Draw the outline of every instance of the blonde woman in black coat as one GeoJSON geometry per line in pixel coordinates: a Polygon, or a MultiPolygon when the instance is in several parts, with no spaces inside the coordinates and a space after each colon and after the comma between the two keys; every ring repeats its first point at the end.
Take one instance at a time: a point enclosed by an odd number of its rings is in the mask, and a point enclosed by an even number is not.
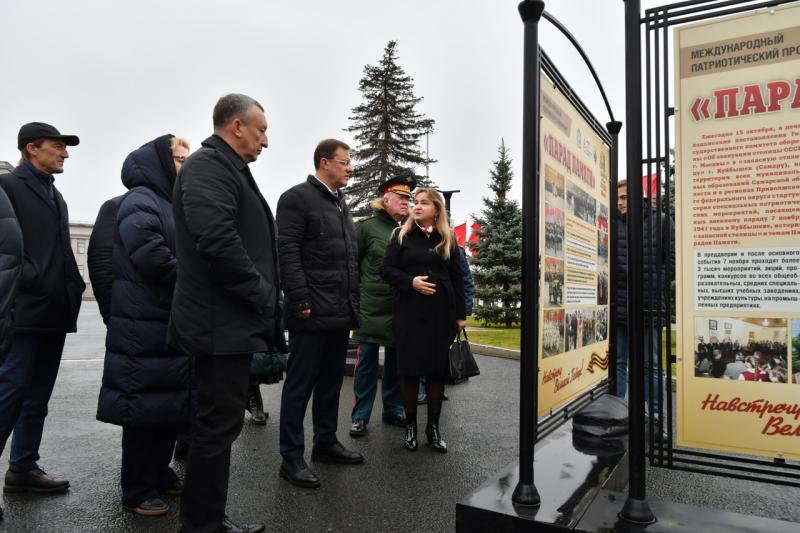
{"type": "Polygon", "coordinates": [[[407,419],[404,447],[411,452],[417,450],[417,394],[420,375],[428,377],[428,418],[425,432],[429,444],[437,451],[446,454],[447,446],[441,435],[439,421],[448,367],[448,354],[450,345],[459,329],[466,325],[463,277],[455,241],[449,226],[443,198],[435,189],[422,188],[415,191],[412,215],[402,226],[393,232],[381,270],[381,276],[394,288],[393,315],[393,330],[397,356],[398,374],[401,378],[403,398],[407,419]]]}

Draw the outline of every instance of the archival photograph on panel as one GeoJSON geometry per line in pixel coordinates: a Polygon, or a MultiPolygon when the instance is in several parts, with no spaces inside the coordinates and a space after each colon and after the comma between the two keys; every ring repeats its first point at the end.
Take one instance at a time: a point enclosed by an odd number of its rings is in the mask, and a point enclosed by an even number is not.
{"type": "Polygon", "coordinates": [[[607,268],[598,271],[597,282],[597,305],[607,305],[609,300],[609,272],[607,268]]]}
{"type": "Polygon", "coordinates": [[[576,217],[593,226],[596,224],[596,199],[586,192],[573,182],[568,181],[567,194],[567,209],[568,213],[576,217]]]}
{"type": "Polygon", "coordinates": [[[545,202],[555,206],[563,206],[564,200],[564,176],[548,165],[544,164],[545,180],[545,202]]]}
{"type": "Polygon", "coordinates": [[[608,337],[608,306],[599,307],[594,310],[595,334],[595,342],[605,341],[608,337]]]}
{"type": "Polygon", "coordinates": [[[564,309],[544,310],[543,333],[543,357],[547,358],[564,352],[565,331],[564,321],[565,313],[564,309]]]}
{"type": "Polygon", "coordinates": [[[607,268],[609,263],[609,235],[607,231],[598,230],[598,247],[597,251],[598,257],[598,265],[603,268],[607,268]]]}
{"type": "Polygon", "coordinates": [[[609,229],[609,211],[608,206],[602,204],[598,204],[597,217],[597,222],[598,230],[608,233],[609,229]]]}
{"type": "Polygon", "coordinates": [[[562,209],[552,206],[548,203],[545,208],[545,255],[564,258],[564,213],[562,209]]]}
{"type": "Polygon", "coordinates": [[[580,309],[566,309],[565,328],[566,351],[569,351],[596,343],[595,318],[595,311],[591,308],[584,308],[580,309]]]}
{"type": "Polygon", "coordinates": [[[787,340],[788,336],[787,319],[781,318],[753,317],[738,318],[728,317],[711,318],[698,316],[695,321],[696,342],[695,353],[695,377],[735,380],[746,382],[759,382],[784,384],[788,382],[787,340]]]}
{"type": "Polygon", "coordinates": [[[545,303],[545,307],[561,307],[563,304],[564,282],[564,261],[557,258],[545,257],[545,292],[544,297],[545,303]]]}
{"type": "Polygon", "coordinates": [[[584,309],[581,315],[581,319],[579,323],[580,339],[581,337],[580,346],[588,346],[596,343],[599,339],[596,339],[595,314],[593,309],[584,309]]]}

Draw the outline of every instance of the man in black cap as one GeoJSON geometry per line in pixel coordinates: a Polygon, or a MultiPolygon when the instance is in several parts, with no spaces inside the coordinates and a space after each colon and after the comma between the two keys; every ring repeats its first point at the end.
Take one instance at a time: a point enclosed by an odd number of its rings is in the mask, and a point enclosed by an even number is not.
{"type": "Polygon", "coordinates": [[[76,322],[85,285],[80,275],[70,243],[68,211],[63,198],[54,185],[54,174],[62,173],[65,159],[69,157],[66,146],[75,146],[80,142],[77,136],[64,135],[48,124],[35,122],[22,125],[18,137],[18,145],[22,158],[19,166],[10,173],[0,176],[0,185],[7,195],[17,216],[22,231],[25,250],[20,288],[15,300],[14,331],[9,349],[0,362],[0,454],[13,430],[9,469],[5,476],[4,492],[58,493],[67,490],[70,482],[49,477],[37,464],[47,406],[59,368],[66,333],[76,331],[76,322]]]}
{"type": "Polygon", "coordinates": [[[407,216],[412,191],[416,185],[414,177],[394,177],[384,182],[379,188],[380,197],[371,202],[374,214],[356,224],[360,281],[360,299],[361,327],[353,333],[353,339],[359,342],[353,382],[354,397],[350,433],[354,438],[366,434],[377,390],[380,345],[384,346],[384,371],[382,379],[382,417],[384,422],[404,428],[406,422],[398,377],[391,323],[392,317],[392,288],[380,277],[380,269],[391,234],[407,216]]]}

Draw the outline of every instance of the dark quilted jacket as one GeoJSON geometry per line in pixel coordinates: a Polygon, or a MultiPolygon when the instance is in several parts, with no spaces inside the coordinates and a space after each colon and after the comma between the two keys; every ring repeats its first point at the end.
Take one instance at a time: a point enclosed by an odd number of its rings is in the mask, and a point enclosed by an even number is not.
{"type": "MultiPolygon", "coordinates": [[[[643,214],[643,306],[645,313],[646,326],[650,324],[649,320],[655,320],[654,325],[666,325],[669,318],[667,303],[664,294],[675,274],[675,240],[674,225],[669,216],[663,214],[659,217],[657,211],[645,207],[643,214]],[[667,264],[669,264],[669,278],[667,274],[667,264]],[[650,312],[651,309],[655,311],[655,315],[650,312]]],[[[618,214],[616,226],[617,238],[618,267],[617,278],[614,282],[616,299],[617,320],[622,324],[627,324],[628,306],[628,265],[627,216],[618,214]]]]}
{"type": "Polygon", "coordinates": [[[338,198],[334,197],[326,187],[313,176],[309,176],[306,181],[289,189],[280,196],[277,208],[278,246],[282,282],[287,310],[286,323],[288,331],[328,331],[357,328],[359,323],[359,280],[357,238],[347,203],[340,191],[338,198]],[[293,313],[302,309],[312,309],[309,319],[297,319],[293,313]]]}
{"type": "Polygon", "coordinates": [[[176,177],[167,135],[146,144],[129,155],[123,164],[122,181],[129,190],[120,203],[112,256],[113,278],[103,381],[99,399],[97,417],[101,421],[132,427],[163,426],[181,426],[190,422],[191,358],[168,347],[166,341],[171,302],[176,279],[175,226],[170,194],[176,177]]]}

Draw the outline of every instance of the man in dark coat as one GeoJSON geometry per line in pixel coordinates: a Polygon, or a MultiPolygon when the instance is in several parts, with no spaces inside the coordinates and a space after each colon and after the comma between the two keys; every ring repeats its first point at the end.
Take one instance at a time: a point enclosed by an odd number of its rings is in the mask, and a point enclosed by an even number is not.
{"type": "Polygon", "coordinates": [[[114,244],[114,238],[117,227],[117,213],[123,196],[119,195],[104,202],[100,209],[92,230],[87,251],[87,264],[93,293],[97,302],[100,313],[104,323],[108,324],[110,309],[111,295],[113,279],[112,262],[112,256],[114,244]]]}
{"type": "Polygon", "coordinates": [[[290,333],[290,355],[282,396],[280,420],[280,452],[283,458],[279,474],[294,485],[312,488],[319,487],[319,479],[304,461],[304,438],[303,421],[308,402],[313,393],[314,401],[312,411],[314,434],[312,460],[352,464],[364,462],[361,454],[346,449],[337,439],[338,409],[350,329],[358,327],[359,306],[358,259],[356,235],[349,209],[340,188],[346,186],[352,171],[349,146],[333,138],[321,141],[314,152],[315,175],[309,175],[306,181],[289,189],[280,197],[277,209],[278,243],[287,316],[286,323],[290,333]]]}
{"type": "Polygon", "coordinates": [[[35,122],[21,126],[18,137],[18,146],[22,156],[21,164],[9,174],[0,176],[0,185],[10,200],[22,231],[25,248],[21,285],[14,304],[14,332],[9,349],[0,367],[0,454],[13,430],[9,469],[5,477],[5,492],[61,493],[69,488],[69,482],[48,476],[37,464],[47,406],[59,368],[66,332],[76,332],[76,322],[85,285],[79,273],[70,242],[67,206],[54,184],[54,174],[62,173],[65,159],[69,157],[66,146],[76,146],[80,142],[76,136],[61,135],[56,128],[47,124],[35,122]]]}
{"type": "Polygon", "coordinates": [[[186,531],[263,531],[265,525],[237,526],[225,516],[231,445],[242,429],[252,353],[267,351],[285,342],[282,331],[279,298],[279,275],[273,216],[248,167],[267,146],[267,121],[262,106],[250,97],[238,93],[222,96],[213,110],[214,134],[203,142],[201,148],[186,160],[176,181],[173,194],[177,243],[178,270],[168,335],[169,344],[193,356],[198,399],[181,508],[181,522],[186,531]]]}
{"type": "Polygon", "coordinates": [[[177,431],[190,425],[191,368],[188,355],[167,346],[167,328],[177,270],[174,215],[171,200],[178,165],[173,160],[173,150],[185,149],[173,141],[173,135],[164,135],[146,144],[129,154],[122,166],[122,182],[129,190],[120,203],[116,218],[112,259],[113,280],[102,387],[99,395],[97,420],[122,426],[122,461],[121,468],[122,506],[139,515],[154,516],[168,513],[169,507],[160,494],[175,494],[181,490],[183,484],[169,466],[177,431]]]}
{"type": "MultiPolygon", "coordinates": [[[[643,216],[643,293],[645,354],[652,357],[646,368],[656,368],[660,354],[662,328],[668,324],[669,312],[668,302],[664,297],[664,290],[668,289],[671,279],[667,277],[667,264],[673,277],[675,270],[675,240],[674,225],[669,215],[663,213],[659,214],[658,209],[642,200],[643,216]]],[[[618,186],[618,212],[616,224],[617,246],[617,277],[615,281],[616,315],[617,396],[625,399],[627,388],[628,350],[628,287],[627,283],[628,269],[627,257],[629,244],[627,238],[627,182],[620,182],[618,186]]],[[[650,391],[650,379],[646,370],[645,377],[645,397],[649,405],[650,391]]],[[[654,395],[654,403],[649,407],[658,412],[659,400],[666,392],[662,391],[654,395]]]]}
{"type": "Polygon", "coordinates": [[[406,422],[400,390],[391,324],[393,299],[391,287],[380,276],[380,269],[391,234],[407,216],[411,192],[416,185],[415,178],[399,176],[390,179],[381,184],[379,191],[383,195],[372,202],[373,215],[356,223],[359,262],[361,327],[353,333],[353,339],[359,342],[358,355],[354,369],[353,384],[354,397],[350,433],[355,438],[366,434],[377,390],[379,363],[378,359],[380,345],[384,346],[384,368],[381,387],[384,422],[404,428],[406,422]]]}

